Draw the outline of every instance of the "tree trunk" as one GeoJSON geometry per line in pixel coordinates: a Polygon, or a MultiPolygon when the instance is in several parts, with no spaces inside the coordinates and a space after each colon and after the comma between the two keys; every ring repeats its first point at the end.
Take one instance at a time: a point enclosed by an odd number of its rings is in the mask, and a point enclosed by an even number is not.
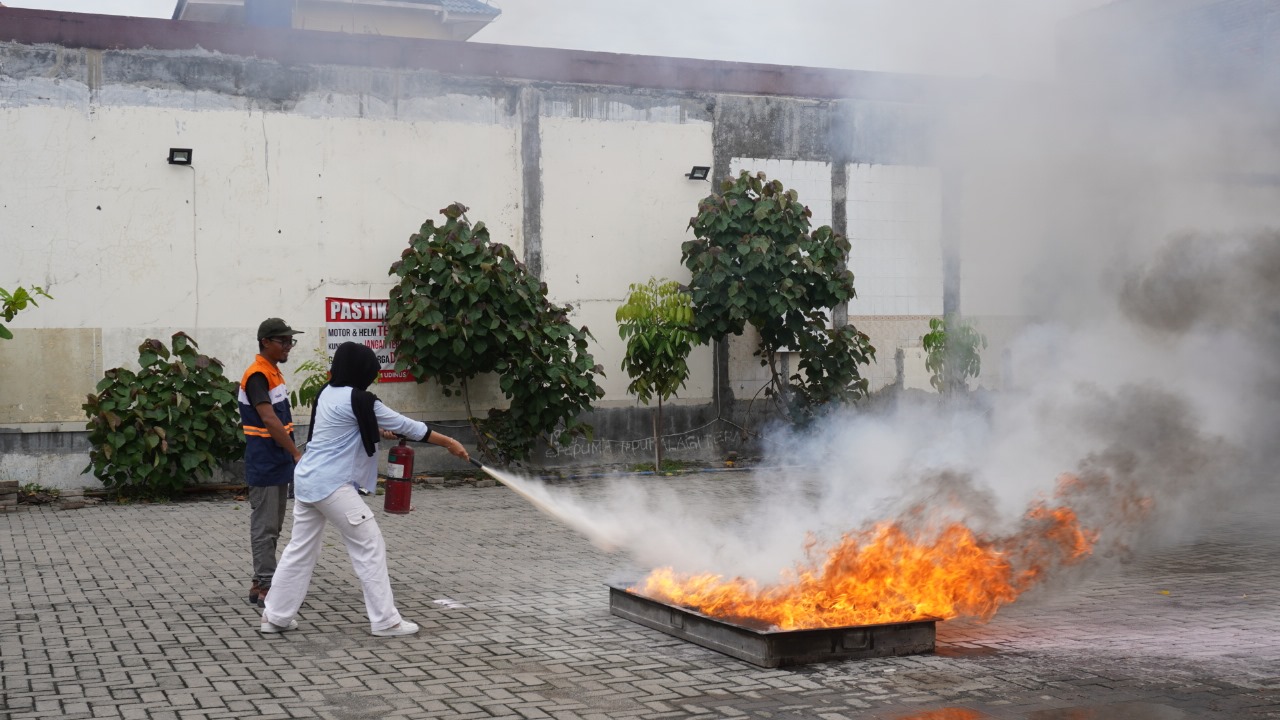
{"type": "Polygon", "coordinates": [[[662,400],[659,396],[659,402],[654,414],[655,465],[655,473],[661,473],[663,460],[663,447],[661,430],[662,424],[662,400]]]}
{"type": "Polygon", "coordinates": [[[770,379],[769,383],[772,387],[773,395],[772,399],[781,416],[793,422],[788,402],[789,387],[786,378],[789,371],[785,366],[781,372],[776,365],[780,360],[775,352],[769,350],[766,355],[770,372],[770,379]]]}
{"type": "Polygon", "coordinates": [[[465,376],[462,380],[463,396],[469,423],[476,438],[478,452],[484,457],[489,458],[490,454],[488,450],[488,443],[478,427],[472,411],[469,396],[469,385],[465,376]]]}

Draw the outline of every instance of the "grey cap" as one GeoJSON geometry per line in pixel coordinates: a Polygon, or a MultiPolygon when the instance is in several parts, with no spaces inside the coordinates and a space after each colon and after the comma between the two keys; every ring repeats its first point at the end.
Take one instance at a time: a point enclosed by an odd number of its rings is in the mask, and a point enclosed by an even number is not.
{"type": "Polygon", "coordinates": [[[260,324],[257,335],[257,339],[261,340],[268,337],[290,336],[303,333],[303,332],[294,330],[281,318],[269,318],[260,324]]]}

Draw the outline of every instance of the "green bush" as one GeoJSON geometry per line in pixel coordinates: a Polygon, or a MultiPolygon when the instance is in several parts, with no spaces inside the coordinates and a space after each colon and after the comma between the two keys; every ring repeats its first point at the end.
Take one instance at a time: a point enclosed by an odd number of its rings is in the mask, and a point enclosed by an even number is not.
{"type": "Polygon", "coordinates": [[[981,350],[987,347],[987,339],[969,323],[963,322],[952,314],[942,318],[934,318],[929,321],[931,331],[922,337],[922,344],[926,352],[926,368],[931,372],[930,383],[940,393],[967,392],[968,380],[977,378],[981,369],[981,350]]]}
{"type": "Polygon", "coordinates": [[[89,417],[90,463],[82,472],[92,471],[108,489],[123,495],[158,498],[171,497],[201,478],[210,476],[221,461],[241,458],[244,446],[236,396],[238,385],[224,376],[222,362],[197,352],[196,342],[183,332],[172,335],[172,352],[161,341],[149,339],[139,346],[139,373],[122,367],[108,370],[97,386],[98,395],[90,395],[83,407],[89,417]]]}

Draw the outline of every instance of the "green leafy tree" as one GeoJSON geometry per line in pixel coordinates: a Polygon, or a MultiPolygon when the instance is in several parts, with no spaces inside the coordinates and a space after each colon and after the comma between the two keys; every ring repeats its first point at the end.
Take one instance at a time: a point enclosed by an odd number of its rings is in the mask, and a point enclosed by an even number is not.
{"type": "Polygon", "coordinates": [[[930,319],[930,332],[922,336],[922,344],[926,352],[926,368],[931,372],[930,383],[940,393],[964,392],[968,390],[968,379],[976,379],[981,369],[981,350],[987,347],[987,339],[970,324],[962,321],[954,315],[948,315],[943,318],[930,319]]]}
{"type": "Polygon", "coordinates": [[[434,378],[447,396],[459,382],[482,451],[503,462],[526,460],[540,437],[549,443],[566,443],[576,434],[590,435],[592,428],[578,419],[604,392],[594,378],[603,372],[586,348],[590,334],[586,327],[576,328],[568,322],[569,306],[558,306],[547,300],[547,286],[531,275],[507,245],[491,242],[483,221],[471,226],[464,206],[456,203],[442,210],[443,225],[427,220],[388,272],[398,279],[389,296],[387,321],[389,342],[396,348],[397,368],[410,371],[419,382],[434,378]],[[510,402],[508,410],[491,409],[485,419],[476,419],[470,405],[468,382],[482,373],[499,373],[499,388],[510,402]]]}
{"type": "Polygon", "coordinates": [[[172,352],[160,340],[148,339],[139,346],[139,373],[125,368],[109,369],[83,407],[89,419],[90,463],[83,472],[92,471],[108,489],[120,494],[147,497],[171,497],[202,477],[209,477],[220,462],[242,457],[244,445],[236,400],[237,384],[224,376],[222,362],[199,353],[195,341],[182,331],[172,335],[172,352]]]}
{"type": "MultiPolygon", "coordinates": [[[[11,292],[0,287],[0,314],[5,322],[11,322],[19,312],[24,310],[29,306],[39,306],[35,299],[37,296],[52,299],[42,287],[34,286],[29,290],[20,286],[11,292]]],[[[13,334],[4,323],[0,323],[0,339],[13,339],[13,334]]]]}
{"type": "Polygon", "coordinates": [[[297,388],[289,391],[290,403],[295,412],[303,408],[308,408],[314,401],[328,381],[331,361],[324,352],[316,351],[316,357],[306,360],[298,365],[295,372],[301,379],[297,388]]]}
{"type": "Polygon", "coordinates": [[[685,385],[689,374],[687,358],[698,338],[691,330],[693,318],[691,298],[675,281],[650,279],[647,284],[630,284],[628,298],[616,311],[620,337],[628,342],[621,364],[632,380],[626,389],[647,406],[655,396],[659,402],[654,415],[655,470],[661,470],[664,461],[661,435],[663,403],[685,385]]]}
{"type": "Polygon", "coordinates": [[[770,370],[771,379],[765,391],[794,422],[805,423],[828,408],[865,397],[868,385],[859,368],[874,361],[875,351],[867,336],[851,325],[829,328],[826,310],[844,305],[856,296],[852,272],[847,269],[849,241],[826,225],[810,231],[811,211],[777,180],[768,182],[764,174],[743,172],[735,179],[725,179],[719,192],[700,201],[697,215],[689,221],[696,238],[682,245],[682,260],[692,273],[690,288],[694,310],[694,330],[703,342],[741,334],[749,323],[762,339],[755,353],[770,370]],[[779,353],[785,349],[799,353],[798,372],[786,378],[780,366],[779,353]]]}

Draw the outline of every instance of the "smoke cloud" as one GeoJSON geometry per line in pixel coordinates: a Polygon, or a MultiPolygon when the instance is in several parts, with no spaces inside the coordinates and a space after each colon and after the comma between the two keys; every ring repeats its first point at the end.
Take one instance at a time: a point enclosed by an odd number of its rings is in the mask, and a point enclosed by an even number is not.
{"type": "MultiPolygon", "coordinates": [[[[961,264],[960,310],[991,338],[979,391],[961,399],[899,391],[800,434],[776,427],[766,433],[765,469],[698,498],[675,483],[614,479],[589,497],[572,489],[543,488],[550,505],[573,517],[600,546],[622,550],[640,566],[748,577],[767,585],[818,548],[877,521],[910,519],[926,508],[932,521],[951,518],[994,537],[1014,530],[1037,499],[1069,506],[1096,536],[1092,568],[1194,537],[1199,527],[1242,503],[1272,501],[1265,491],[1280,450],[1275,441],[1280,407],[1280,248],[1280,134],[1276,119],[1278,75],[1267,63],[1239,64],[1227,55],[1199,59],[1221,72],[1186,73],[1173,32],[1159,22],[1132,33],[1131,17],[1104,7],[1063,24],[1059,67],[1053,77],[1032,82],[982,85],[964,100],[941,108],[936,160],[960,190],[946,232],[961,264]],[[728,510],[716,492],[744,494],[751,499],[728,510]],[[1124,39],[1110,51],[1099,37],[1124,39]],[[1160,58],[1140,66],[1126,58],[1160,58]]],[[[1161,16],[1185,31],[1221,32],[1191,19],[1161,16]]],[[[989,16],[991,27],[1010,28],[1010,17],[989,16]]]]}
{"type": "Polygon", "coordinates": [[[503,11],[502,17],[473,38],[479,42],[744,62],[942,75],[1017,77],[1045,76],[1052,71],[1052,23],[1076,11],[1101,4],[1104,0],[964,0],[792,0],[783,6],[767,0],[700,0],[654,3],[599,3],[580,0],[493,0],[503,11]]]}

